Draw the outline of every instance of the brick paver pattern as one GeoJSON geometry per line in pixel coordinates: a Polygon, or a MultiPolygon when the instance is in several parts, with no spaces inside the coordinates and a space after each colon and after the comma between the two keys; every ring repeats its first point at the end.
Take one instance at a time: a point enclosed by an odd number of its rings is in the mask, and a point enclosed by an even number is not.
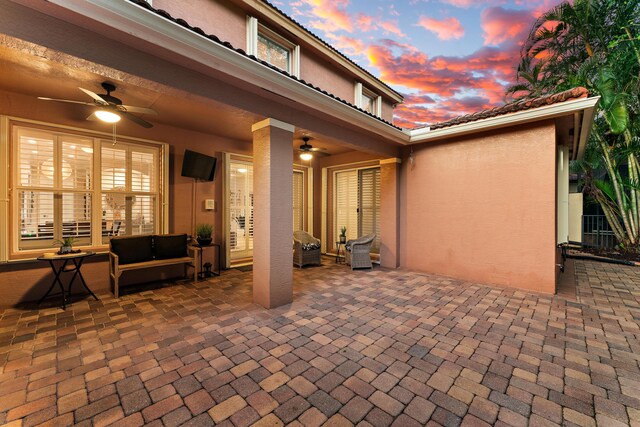
{"type": "Polygon", "coordinates": [[[322,267],[295,270],[294,304],[270,311],[251,304],[251,272],[230,270],[207,282],[185,283],[126,295],[117,301],[105,293],[98,302],[89,299],[76,302],[65,312],[58,308],[12,309],[0,311],[0,424],[15,425],[208,425],[247,426],[392,425],[537,426],[558,425],[597,426],[640,425],[640,269],[576,260],[577,300],[494,287],[403,270],[351,271],[326,259],[322,267]]]}

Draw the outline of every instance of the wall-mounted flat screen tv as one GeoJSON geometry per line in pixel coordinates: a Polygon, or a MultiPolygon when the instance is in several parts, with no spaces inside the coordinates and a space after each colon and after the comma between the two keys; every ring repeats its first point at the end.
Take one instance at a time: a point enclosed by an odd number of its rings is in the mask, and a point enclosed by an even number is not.
{"type": "Polygon", "coordinates": [[[181,176],[188,177],[206,181],[212,181],[214,180],[217,158],[186,149],[184,154],[184,158],[183,162],[181,176]]]}

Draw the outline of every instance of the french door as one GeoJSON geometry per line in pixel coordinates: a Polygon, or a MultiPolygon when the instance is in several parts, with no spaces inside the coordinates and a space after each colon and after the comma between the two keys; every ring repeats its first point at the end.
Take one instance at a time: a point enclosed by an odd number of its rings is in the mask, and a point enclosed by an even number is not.
{"type": "Polygon", "coordinates": [[[249,162],[232,160],[230,164],[229,195],[230,241],[230,257],[232,261],[248,258],[252,258],[253,243],[253,165],[249,162]]]}
{"type": "Polygon", "coordinates": [[[347,239],[353,239],[370,234],[377,234],[370,250],[374,253],[379,253],[380,237],[379,229],[380,215],[380,167],[373,168],[339,171],[335,173],[335,202],[334,240],[338,242],[342,226],[347,228],[347,239]]]}
{"type": "MultiPolygon", "coordinates": [[[[230,163],[229,182],[229,205],[230,233],[229,237],[230,257],[231,261],[245,260],[253,257],[253,200],[253,166],[251,162],[231,159],[230,163]]],[[[293,170],[293,231],[304,230],[305,206],[305,176],[303,171],[293,170]]]]}

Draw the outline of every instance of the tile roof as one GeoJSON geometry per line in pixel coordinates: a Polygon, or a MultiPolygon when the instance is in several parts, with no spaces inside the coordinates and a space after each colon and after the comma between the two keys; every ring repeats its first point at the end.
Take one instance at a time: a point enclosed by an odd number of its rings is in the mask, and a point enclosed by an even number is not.
{"type": "MultiPolygon", "coordinates": [[[[175,18],[165,10],[153,8],[146,0],[128,0],[128,1],[144,8],[164,18],[174,22],[181,26],[210,40],[218,44],[226,47],[254,61],[270,68],[319,92],[332,98],[369,116],[401,131],[403,129],[390,122],[372,114],[355,105],[332,94],[302,79],[296,77],[252,55],[248,55],[243,49],[235,48],[231,43],[220,40],[217,36],[210,34],[206,34],[201,28],[191,26],[188,22],[181,18],[175,18]]],[[[307,30],[287,15],[282,14],[307,31],[307,30]]],[[[274,6],[267,3],[281,14],[282,12],[274,6]]],[[[330,47],[327,43],[314,36],[330,47]]],[[[339,52],[333,48],[334,51],[339,52]]]]}
{"type": "Polygon", "coordinates": [[[285,17],[297,26],[319,41],[329,49],[336,53],[345,59],[357,68],[361,70],[368,75],[380,83],[394,93],[402,97],[404,96],[364,68],[359,65],[352,60],[327,42],[321,38],[297,21],[273,4],[266,0],[261,1],[273,9],[280,14],[285,17]]]}
{"type": "Polygon", "coordinates": [[[572,89],[562,92],[556,94],[548,95],[532,99],[527,99],[514,102],[498,107],[466,115],[459,116],[449,120],[442,122],[435,123],[429,126],[430,130],[434,130],[457,125],[522,111],[563,102],[574,99],[584,98],[588,96],[588,92],[586,88],[582,87],[577,87],[572,89]]]}

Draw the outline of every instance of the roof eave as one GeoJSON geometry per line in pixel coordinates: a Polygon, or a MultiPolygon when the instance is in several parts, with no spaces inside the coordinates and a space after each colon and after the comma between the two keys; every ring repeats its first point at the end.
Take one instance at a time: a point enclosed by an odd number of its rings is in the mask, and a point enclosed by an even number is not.
{"type": "Polygon", "coordinates": [[[595,107],[600,97],[591,97],[575,99],[536,108],[469,122],[433,130],[428,127],[409,131],[410,144],[416,144],[440,141],[440,140],[496,129],[569,115],[582,113],[580,126],[576,128],[575,138],[579,140],[574,160],[582,157],[592,125],[595,112],[595,107]]]}
{"type": "Polygon", "coordinates": [[[49,2],[80,16],[97,21],[129,36],[146,41],[211,69],[241,79],[269,91],[273,92],[336,118],[359,126],[397,144],[406,144],[409,138],[403,131],[371,116],[335,98],[310,87],[290,77],[268,67],[230,48],[209,39],[153,12],[128,1],[96,0],[87,0],[80,2],[69,0],[50,0],[49,2]]]}

